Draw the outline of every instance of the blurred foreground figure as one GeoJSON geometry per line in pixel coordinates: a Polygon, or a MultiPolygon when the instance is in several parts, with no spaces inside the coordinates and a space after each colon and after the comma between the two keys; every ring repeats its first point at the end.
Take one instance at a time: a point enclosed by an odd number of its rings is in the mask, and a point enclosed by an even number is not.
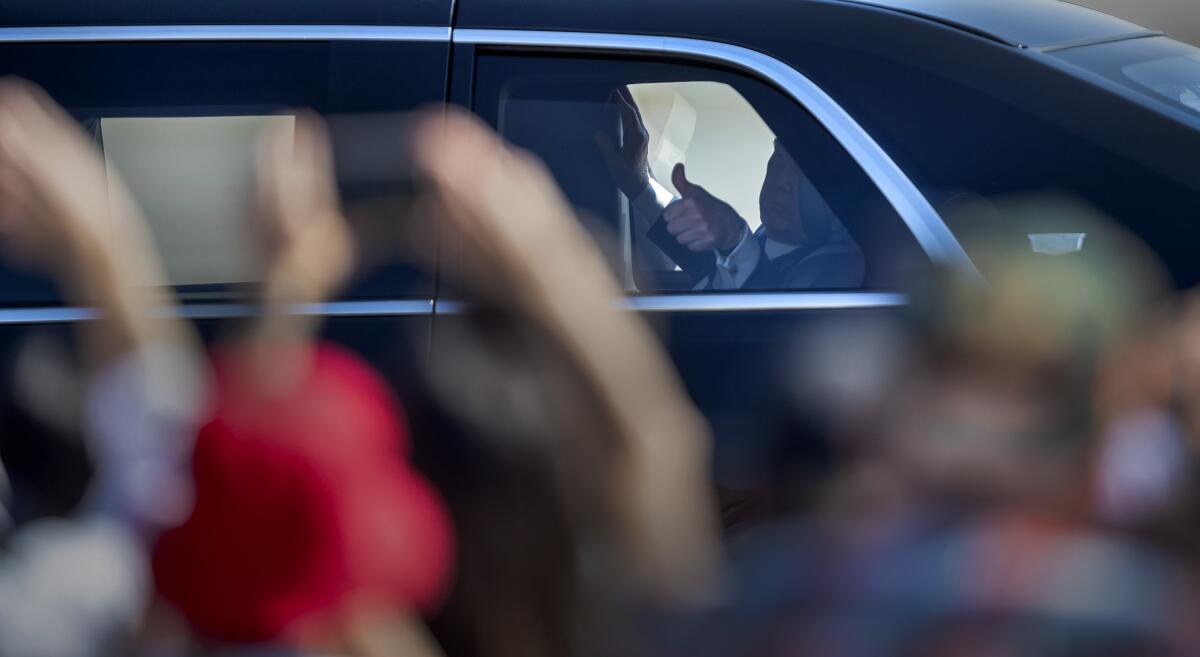
{"type": "Polygon", "coordinates": [[[467,315],[438,328],[448,338],[433,376],[443,404],[465,427],[467,453],[488,452],[478,478],[455,471],[448,495],[458,498],[462,537],[461,574],[441,630],[454,656],[551,657],[594,649],[618,640],[611,623],[616,616],[635,617],[645,610],[703,605],[717,596],[719,559],[715,502],[707,483],[710,435],[659,344],[642,320],[617,308],[622,292],[604,259],[540,163],[502,143],[494,132],[464,114],[428,117],[417,125],[416,165],[428,181],[428,192],[418,205],[418,216],[438,216],[465,254],[456,281],[472,300],[467,315]]]}
{"type": "MultiPolygon", "coordinates": [[[[1165,295],[1161,276],[1142,246],[1097,218],[1068,216],[1083,211],[1057,203],[993,210],[1010,218],[1021,211],[1040,211],[1075,226],[1087,220],[1089,247],[1082,255],[1049,256],[1025,252],[998,253],[986,288],[949,274],[917,295],[907,317],[853,330],[838,325],[810,337],[800,356],[810,359],[812,381],[799,381],[796,405],[816,417],[800,427],[823,428],[840,459],[806,515],[785,519],[740,539],[733,550],[730,600],[669,628],[649,654],[768,656],[1115,655],[1187,655],[1199,649],[1190,618],[1198,602],[1195,571],[1166,546],[1148,544],[1098,521],[1092,494],[1109,415],[1098,415],[1097,375],[1115,349],[1131,340],[1156,313],[1165,295]],[[873,377],[857,375],[852,354],[865,354],[878,364],[873,377]]],[[[1110,373],[1130,380],[1138,373],[1127,367],[1110,373]]],[[[1116,497],[1123,504],[1141,503],[1135,495],[1116,497]]],[[[792,473],[807,474],[803,463],[794,463],[792,473]]],[[[1153,432],[1137,431],[1155,444],[1153,432]]],[[[1138,392],[1155,400],[1153,389],[1138,392]]]]}
{"type": "MultiPolygon", "coordinates": [[[[181,520],[190,507],[191,493],[185,467],[205,385],[189,326],[157,312],[171,302],[141,215],[119,180],[110,180],[99,155],[77,125],[40,90],[19,80],[0,80],[0,230],[6,251],[13,259],[53,276],[71,306],[97,308],[99,319],[78,324],[78,341],[87,372],[82,428],[96,471],[82,505],[71,518],[35,520],[7,538],[0,562],[0,656],[44,656],[128,654],[152,590],[146,559],[147,547],[161,529],[181,520]]],[[[36,434],[46,431],[35,423],[23,427],[36,434]]],[[[35,363],[26,376],[39,374],[35,363]]]]}
{"type": "Polygon", "coordinates": [[[408,444],[403,418],[386,385],[366,362],[339,347],[315,341],[316,320],[294,314],[293,304],[325,302],[346,279],[354,259],[350,236],[339,208],[324,131],[316,116],[302,115],[297,118],[295,143],[275,135],[263,144],[260,169],[260,227],[263,239],[264,284],[260,315],[246,333],[215,350],[214,413],[198,433],[194,461],[196,508],[184,524],[164,534],[153,557],[159,589],[194,628],[201,654],[269,654],[432,655],[439,651],[426,637],[419,614],[439,604],[453,563],[452,536],[441,503],[430,487],[406,463],[408,444]]]}
{"type": "Polygon", "coordinates": [[[1161,299],[1156,275],[1136,244],[1096,222],[1088,260],[1005,253],[988,289],[951,275],[920,294],[907,321],[855,333],[841,331],[842,354],[857,352],[845,342],[861,339],[891,367],[875,382],[853,375],[840,360],[818,380],[854,398],[812,399],[798,403],[842,416],[811,425],[829,427],[841,458],[807,516],[785,518],[733,542],[727,585],[722,588],[711,493],[706,484],[707,435],[660,350],[638,319],[614,310],[620,291],[543,170],[468,118],[425,123],[417,159],[434,185],[426,213],[439,213],[466,254],[460,279],[476,306],[461,322],[442,329],[456,336],[434,375],[444,401],[488,447],[522,457],[495,460],[501,467],[527,459],[529,472],[549,471],[548,493],[559,502],[536,516],[525,506],[480,505],[485,511],[506,513],[491,523],[469,512],[460,526],[489,549],[465,550],[458,591],[465,603],[446,633],[472,635],[461,654],[672,654],[728,656],[1121,655],[1192,654],[1188,617],[1197,602],[1194,574],[1168,552],[1141,545],[1093,523],[1091,485],[1099,435],[1093,400],[1096,369],[1109,348],[1127,338],[1161,299]],[[539,550],[538,537],[562,540],[567,564],[529,562],[503,548],[507,531],[519,548],[539,550]],[[543,600],[523,595],[531,584],[569,610],[564,631],[539,614],[543,600]],[[566,539],[522,528],[562,514],[566,539]],[[546,569],[574,584],[557,590],[542,582],[546,569]],[[504,622],[488,622],[499,607],[504,622]]]}
{"type": "Polygon", "coordinates": [[[1136,332],[1110,350],[1099,369],[1097,384],[1097,413],[1101,428],[1101,447],[1096,459],[1093,486],[1094,505],[1099,519],[1108,525],[1179,551],[1196,566],[1200,566],[1200,530],[1195,521],[1200,510],[1200,301],[1194,291],[1144,319],[1136,332]]]}

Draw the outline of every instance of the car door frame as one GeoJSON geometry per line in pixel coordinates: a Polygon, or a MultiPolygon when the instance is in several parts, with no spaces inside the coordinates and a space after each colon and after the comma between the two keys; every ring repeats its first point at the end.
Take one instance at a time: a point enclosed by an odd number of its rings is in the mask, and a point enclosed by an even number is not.
{"type": "MultiPolygon", "coordinates": [[[[721,66],[764,79],[811,113],[858,164],[900,216],[924,252],[935,263],[955,269],[981,282],[982,276],[946,223],[907,175],[859,123],[814,82],[784,62],[762,52],[726,43],[690,38],[631,34],[500,29],[452,29],[451,102],[472,108],[475,58],[491,50],[529,54],[615,54],[683,58],[721,66]]],[[[677,313],[700,312],[767,312],[895,307],[907,303],[903,294],[873,291],[812,292],[802,291],[765,291],[752,293],[642,294],[628,297],[622,302],[627,308],[642,312],[677,313]]],[[[438,298],[435,313],[455,313],[461,308],[456,300],[438,298]]]]}

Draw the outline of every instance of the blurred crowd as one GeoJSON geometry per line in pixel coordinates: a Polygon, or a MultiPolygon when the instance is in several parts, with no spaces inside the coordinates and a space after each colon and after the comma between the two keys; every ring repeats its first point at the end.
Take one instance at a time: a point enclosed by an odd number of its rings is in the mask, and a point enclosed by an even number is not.
{"type": "MultiPolygon", "coordinates": [[[[1171,291],[1152,254],[1115,226],[1093,217],[1087,257],[1000,252],[978,258],[989,280],[950,271],[934,273],[892,314],[814,324],[787,346],[770,435],[744,436],[758,465],[735,483],[713,481],[713,433],[690,399],[651,326],[617,306],[623,289],[543,166],[467,115],[442,108],[411,118],[411,159],[419,182],[407,211],[434,219],[467,255],[449,283],[470,303],[441,327],[450,346],[405,408],[371,359],[322,338],[321,316],[296,310],[335,299],[361,258],[339,198],[327,129],[317,115],[298,112],[294,132],[265,135],[258,148],[255,236],[260,271],[253,316],[206,341],[179,314],[141,211],[74,120],[40,90],[19,80],[0,81],[0,235],[6,261],[53,277],[69,306],[96,310],[69,333],[33,332],[0,373],[0,656],[435,655],[461,657],[663,656],[1144,656],[1200,655],[1200,298],[1171,291]],[[443,458],[423,464],[416,444],[436,445],[443,458]]],[[[1064,200],[962,204],[978,225],[1031,213],[1088,213],[1064,200]]]]}

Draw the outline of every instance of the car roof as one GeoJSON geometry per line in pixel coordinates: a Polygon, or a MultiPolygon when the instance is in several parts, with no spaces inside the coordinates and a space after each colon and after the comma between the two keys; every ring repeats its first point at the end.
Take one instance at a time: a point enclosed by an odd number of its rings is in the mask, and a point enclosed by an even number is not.
{"type": "Polygon", "coordinates": [[[932,20],[1015,46],[1044,49],[1051,49],[1139,37],[1156,33],[1148,29],[1102,12],[1060,0],[842,0],[851,3],[884,8],[932,20]]]}
{"type": "MultiPolygon", "coordinates": [[[[0,26],[207,24],[271,24],[449,25],[455,2],[468,14],[478,10],[501,15],[509,28],[528,23],[552,29],[588,28],[587,23],[606,23],[604,17],[627,16],[653,20],[655,14],[673,11],[680,3],[673,0],[447,0],[210,0],[122,0],[118,2],[97,2],[93,0],[8,0],[0,3],[0,26]]],[[[1154,34],[1141,26],[1089,9],[1059,0],[792,0],[788,5],[859,5],[929,20],[1011,45],[1045,49],[1154,34]]],[[[690,13],[718,22],[728,19],[731,6],[728,0],[689,0],[690,13]]],[[[636,30],[638,21],[625,21],[624,28],[636,30]]],[[[676,16],[676,21],[693,22],[686,17],[676,16]]],[[[771,3],[754,3],[766,7],[771,3]]]]}

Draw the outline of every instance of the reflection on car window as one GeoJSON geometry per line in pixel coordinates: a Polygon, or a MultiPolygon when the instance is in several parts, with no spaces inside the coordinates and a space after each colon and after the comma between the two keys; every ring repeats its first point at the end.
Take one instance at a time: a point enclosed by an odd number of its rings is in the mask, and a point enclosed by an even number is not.
{"type": "Polygon", "coordinates": [[[1163,37],[1151,37],[1066,49],[1055,54],[1062,59],[1099,74],[1138,93],[1152,96],[1160,100],[1165,98],[1200,115],[1200,49],[1163,37]]]}
{"type": "Polygon", "coordinates": [[[481,59],[477,111],[496,125],[504,137],[542,157],[574,204],[618,245],[614,264],[630,292],[731,292],[747,290],[836,290],[896,287],[908,270],[928,264],[904,225],[853,161],[810,115],[772,87],[725,72],[674,64],[579,58],[550,59],[494,56],[481,59]]]}
{"type": "Polygon", "coordinates": [[[1200,113],[1200,53],[1188,56],[1171,57],[1127,66],[1123,68],[1124,74],[1136,82],[1166,97],[1176,101],[1200,113]]]}
{"type": "Polygon", "coordinates": [[[291,130],[294,119],[291,115],[262,116],[115,117],[98,119],[98,132],[109,174],[119,172],[148,218],[171,284],[179,286],[212,285],[250,282],[256,277],[249,248],[251,241],[249,233],[255,146],[263,130],[291,130]]]}

